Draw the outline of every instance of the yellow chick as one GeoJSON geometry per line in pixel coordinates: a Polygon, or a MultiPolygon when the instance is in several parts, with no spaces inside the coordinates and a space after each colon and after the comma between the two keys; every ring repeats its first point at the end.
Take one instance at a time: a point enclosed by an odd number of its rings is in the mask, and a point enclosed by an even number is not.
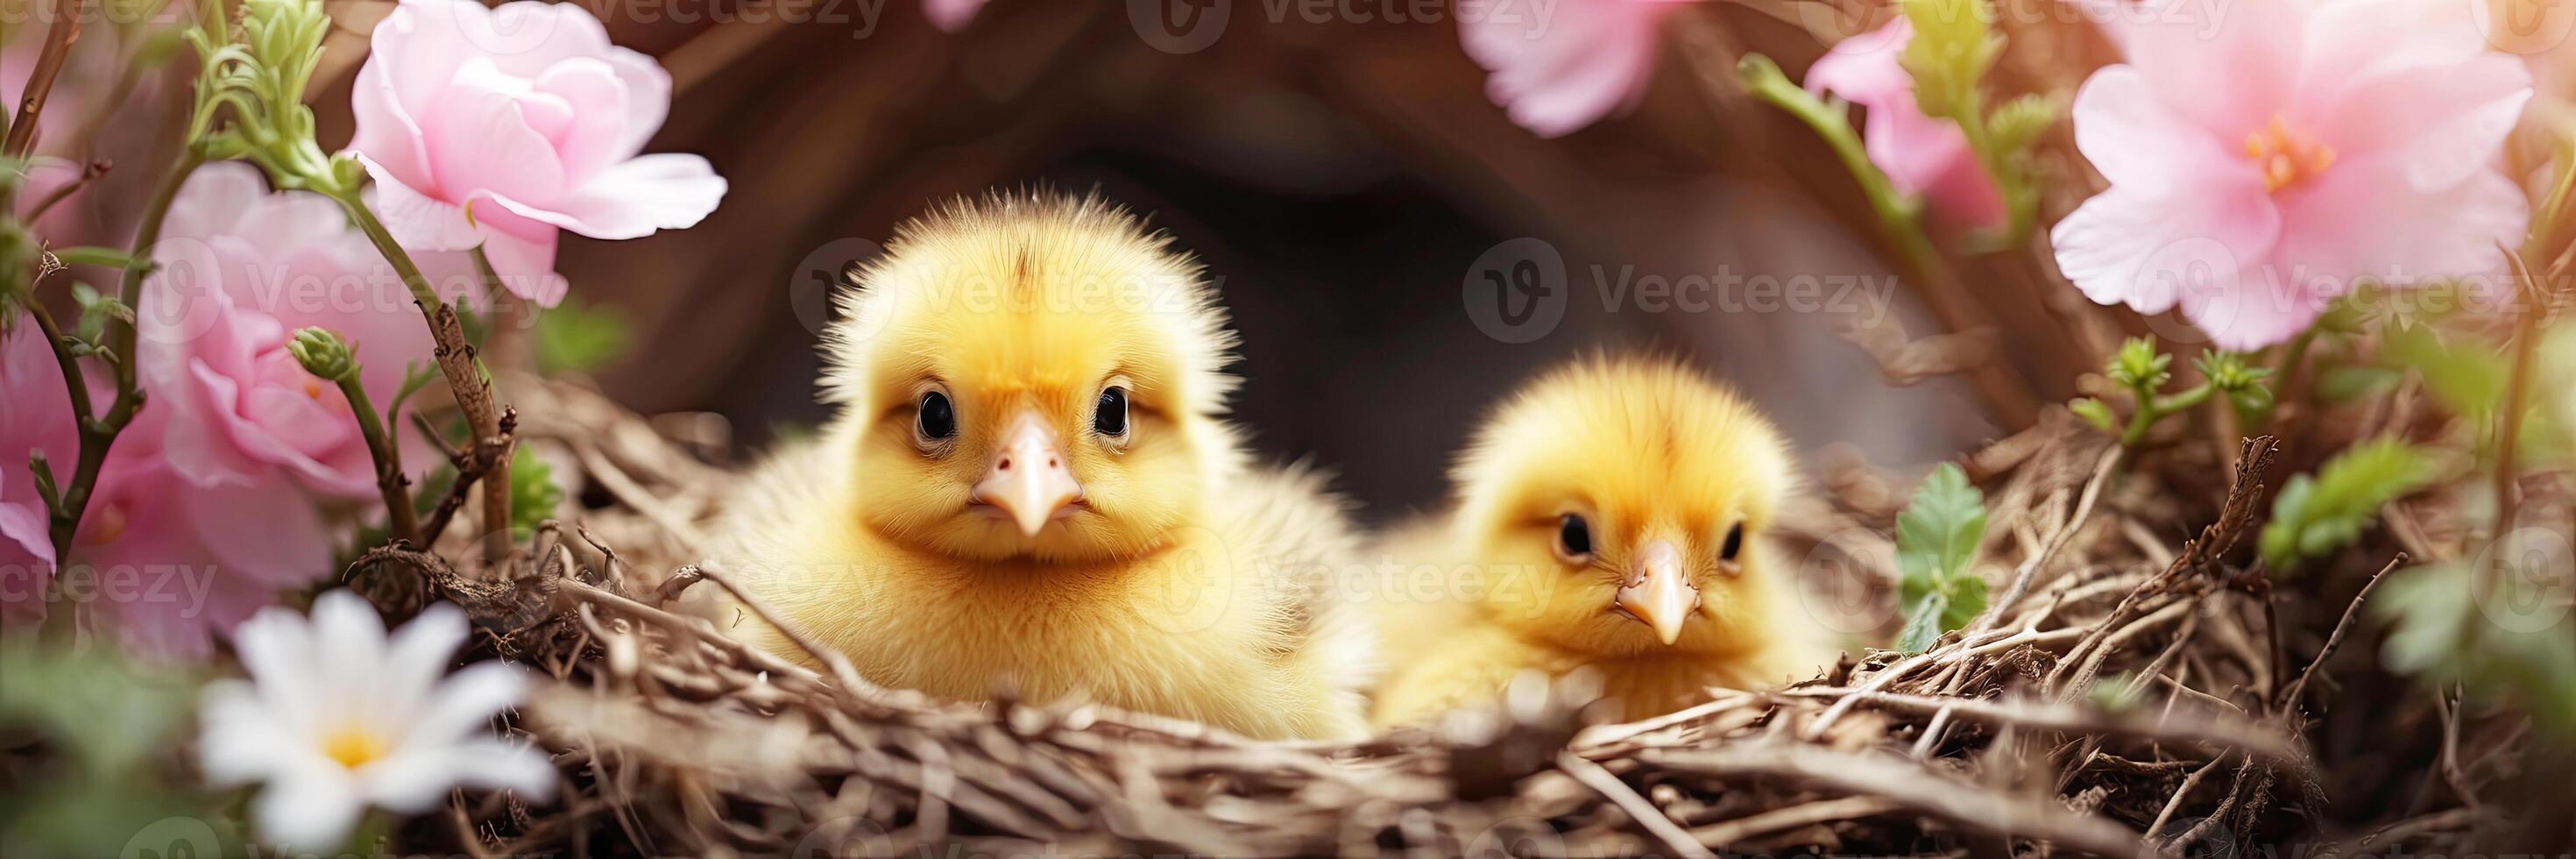
{"type": "MultiPolygon", "coordinates": [[[[1030,702],[1074,698],[1199,721],[1256,738],[1345,738],[1366,732],[1364,690],[1373,672],[1374,637],[1364,614],[1325,597],[1324,577],[1356,556],[1344,509],[1310,472],[1249,468],[1236,431],[1217,418],[1234,381],[1220,372],[1235,340],[1196,264],[1124,212],[1096,199],[1000,194],[957,203],[906,226],[838,301],[841,317],[826,334],[825,396],[840,412],[814,439],[782,452],[748,476],[726,514],[714,559],[809,638],[845,654],[870,681],[968,701],[1005,691],[1030,702]]],[[[784,657],[812,661],[749,611],[711,605],[718,623],[784,657]]]]}
{"type": "Polygon", "coordinates": [[[1794,576],[1763,538],[1796,479],[1778,432],[1747,403],[1683,366],[1664,360],[1600,357],[1546,375],[1510,399],[1479,431],[1453,472],[1457,504],[1443,519],[1397,530],[1380,542],[1385,555],[1410,574],[1441,582],[1439,588],[1388,588],[1375,599],[1388,653],[1403,655],[1378,692],[1372,719],[1383,726],[1413,723],[1451,708],[1486,702],[1525,670],[1558,677],[1589,666],[1628,719],[1658,715],[1703,699],[1709,687],[1756,688],[1809,677],[1836,656],[1801,601],[1794,576]]]}

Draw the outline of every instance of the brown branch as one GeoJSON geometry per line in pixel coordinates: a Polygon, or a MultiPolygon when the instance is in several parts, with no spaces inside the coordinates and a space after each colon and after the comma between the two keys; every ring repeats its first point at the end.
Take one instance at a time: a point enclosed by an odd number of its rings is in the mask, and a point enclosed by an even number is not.
{"type": "Polygon", "coordinates": [[[4,141],[0,141],[0,155],[15,160],[24,160],[32,150],[38,120],[73,42],[79,37],[82,0],[55,0],[53,18],[37,61],[20,96],[19,104],[4,141]]]}
{"type": "Polygon", "coordinates": [[[2139,856],[2144,846],[2137,834],[2107,819],[2068,811],[2051,799],[2031,800],[1939,775],[1894,757],[1833,752],[1820,747],[1775,740],[1737,743],[1712,749],[1657,749],[1639,753],[1639,758],[1673,770],[1722,776],[1783,778],[1852,794],[1876,796],[1973,831],[2045,840],[2066,848],[2107,856],[2139,856]]]}
{"type": "Polygon", "coordinates": [[[2522,255],[2500,241],[2498,247],[2509,261],[2516,286],[2515,295],[2525,304],[2514,323],[2511,365],[2502,412],[2497,417],[2496,458],[2492,481],[2496,518],[2490,539],[2500,540],[2514,529],[2519,504],[2517,457],[2524,414],[2528,409],[2529,392],[2540,326],[2549,309],[2546,298],[2522,255]]]}

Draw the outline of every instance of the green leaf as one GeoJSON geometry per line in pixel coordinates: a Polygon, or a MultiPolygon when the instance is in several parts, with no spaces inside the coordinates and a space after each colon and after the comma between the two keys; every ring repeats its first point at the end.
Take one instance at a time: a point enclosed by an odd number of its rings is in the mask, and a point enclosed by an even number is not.
{"type": "Polygon", "coordinates": [[[402,407],[409,398],[439,377],[439,371],[433,363],[419,361],[406,362],[404,378],[396,393],[386,406],[386,423],[398,432],[403,425],[400,417],[402,407]]]}
{"type": "Polygon", "coordinates": [[[2328,555],[2354,540],[2387,503],[2431,485],[2438,476],[2436,463],[2422,451],[2394,438],[2356,444],[2325,463],[2315,474],[2293,476],[2276,499],[2272,518],[2258,538],[2262,559],[2275,570],[2289,570],[2301,559],[2328,555]]]}
{"type": "MultiPolygon", "coordinates": [[[[2468,562],[2455,561],[2412,568],[2393,575],[2367,609],[2391,626],[2381,654],[2389,669],[2437,687],[2455,682],[2480,699],[2513,701],[2533,715],[2541,726],[2563,738],[2576,737],[2576,648],[2566,644],[2576,632],[2576,618],[2561,610],[2555,616],[2508,613],[2501,622],[2482,605],[2474,567],[2468,562]]],[[[2569,584],[2560,581],[2555,591],[2562,599],[2569,584]]],[[[2518,595],[2498,593],[2488,599],[2510,599],[2518,595]]],[[[2531,582],[2500,585],[2529,587],[2531,582]]]]}
{"type": "Polygon", "coordinates": [[[589,372],[606,365],[628,353],[632,338],[631,327],[623,313],[612,307],[589,307],[568,299],[563,304],[538,314],[533,334],[533,348],[539,371],[549,376],[564,372],[589,372]]]}
{"type": "Polygon", "coordinates": [[[2065,107],[2060,100],[2050,95],[2028,94],[2011,99],[1993,108],[1987,119],[1996,148],[2008,154],[2023,153],[2044,133],[2058,121],[2065,107]]]}
{"type": "Polygon", "coordinates": [[[1979,111],[1978,86],[2000,55],[2003,40],[1991,30],[1991,13],[1983,0],[1900,0],[1900,8],[1915,30],[1899,61],[1914,81],[1918,106],[1928,116],[1947,118],[1960,123],[1984,123],[1979,111]]]}
{"type": "Polygon", "coordinates": [[[510,463],[512,532],[515,539],[525,539],[537,525],[553,516],[566,495],[553,479],[550,466],[540,458],[522,451],[511,457],[510,463]]]}
{"type": "Polygon", "coordinates": [[[1986,583],[1971,568],[1987,522],[1982,494],[1971,485],[1957,464],[1945,463],[1927,476],[1897,520],[1897,561],[1900,572],[1899,595],[1908,620],[1897,645],[1906,651],[1921,651],[1942,633],[1964,625],[1985,609],[1986,583]]]}
{"type": "Polygon", "coordinates": [[[2134,391],[2149,393],[2162,389],[2171,379],[2170,367],[2173,357],[2158,351],[2155,340],[2152,336],[2127,339],[2106,368],[2106,375],[2115,382],[2134,391]]]}
{"type": "Polygon", "coordinates": [[[1957,574],[1970,564],[1987,522],[1981,493],[1969,484],[1963,471],[1955,463],[1945,463],[1928,475],[1898,518],[1898,566],[1905,577],[1939,577],[1957,574]]]}
{"type": "Polygon", "coordinates": [[[1934,590],[1905,603],[1903,607],[1906,619],[1895,645],[1897,650],[1908,653],[1918,653],[1930,648],[1944,631],[1943,624],[1948,608],[1946,596],[1934,590]]]}
{"type": "MultiPolygon", "coordinates": [[[[0,713],[0,724],[30,729],[54,740],[88,777],[107,778],[131,771],[164,748],[165,742],[189,713],[196,680],[179,674],[130,666],[111,648],[86,648],[69,651],[53,650],[21,636],[0,647],[0,713]]],[[[68,604],[57,604],[53,610],[71,610],[68,604]]]]}
{"type": "Polygon", "coordinates": [[[2114,431],[2116,422],[2113,414],[2108,406],[2100,400],[2092,397],[2084,397],[2071,401],[2068,405],[2069,410],[2097,428],[2107,432],[2114,431]]]}
{"type": "Polygon", "coordinates": [[[2384,393],[2394,388],[2402,378],[2402,373],[2385,367],[2349,365],[2328,368],[2319,374],[2316,384],[2316,392],[2319,397],[2332,402],[2349,402],[2384,393]]]}
{"type": "Polygon", "coordinates": [[[2380,359],[2384,365],[2416,371],[2423,379],[2425,390],[2446,407],[2483,425],[2503,398],[2509,381],[2509,368],[2499,348],[2483,342],[2452,343],[2431,325],[2419,324],[2391,327],[2381,342],[2380,359]]]}

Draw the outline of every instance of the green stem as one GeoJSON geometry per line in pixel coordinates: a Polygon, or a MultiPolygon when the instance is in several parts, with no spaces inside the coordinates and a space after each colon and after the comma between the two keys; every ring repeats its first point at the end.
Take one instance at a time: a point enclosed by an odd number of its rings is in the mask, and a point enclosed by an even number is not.
{"type": "MultiPolygon", "coordinates": [[[[2307,355],[2322,329],[2323,325],[2311,324],[2294,337],[2285,348],[2271,376],[2275,391],[2286,396],[2296,390],[2299,375],[2303,369],[2307,355]]],[[[2275,397],[2271,403],[2252,415],[2247,427],[2268,427],[2279,405],[2281,397],[2275,397]]]]}
{"type": "Polygon", "coordinates": [[[379,418],[357,372],[353,371],[338,379],[337,384],[358,419],[361,432],[375,466],[378,486],[388,511],[391,536],[420,548],[421,542],[416,513],[406,488],[408,481],[402,466],[399,449],[379,418]]]}
{"type": "Polygon", "coordinates": [[[2206,401],[2216,391],[2213,386],[2205,382],[2181,393],[2158,397],[2153,391],[2142,388],[2133,389],[2136,405],[2136,410],[2129,425],[2122,435],[2121,442],[2124,447],[2133,449],[2142,444],[2153,425],[2167,417],[2194,407],[2206,401]]]}
{"type": "MultiPolygon", "coordinates": [[[[58,570],[68,566],[71,548],[97,478],[114,441],[142,406],[145,398],[136,378],[138,332],[132,318],[111,319],[108,329],[116,394],[104,416],[91,411],[87,403],[87,392],[76,366],[66,364],[66,384],[73,392],[81,441],[79,459],[71,481],[62,487],[59,505],[52,511],[51,534],[58,570]]],[[[129,310],[138,309],[142,283],[151,266],[144,264],[158,240],[168,211],[184,182],[204,160],[204,154],[194,146],[186,148],[152,194],[136,233],[129,262],[120,283],[119,298],[129,310]]]]}
{"type": "Polygon", "coordinates": [[[510,440],[503,436],[490,380],[479,368],[474,346],[466,341],[455,309],[444,302],[399,242],[365,204],[356,187],[333,188],[323,192],[340,204],[409,287],[436,344],[434,357],[474,435],[469,447],[476,452],[473,460],[485,478],[483,483],[485,551],[488,559],[507,553],[510,543],[510,490],[509,475],[510,440]]]}
{"type": "MultiPolygon", "coordinates": [[[[1917,293],[1943,327],[1953,333],[1966,333],[1986,327],[1978,307],[1922,229],[1920,203],[1896,190],[1885,174],[1872,163],[1841,102],[1828,103],[1790,82],[1774,61],[1760,54],[1747,54],[1737,67],[1737,78],[1750,94],[1794,116],[1821,137],[1860,187],[1911,276],[1917,293]]],[[[2035,421],[2039,403],[2025,382],[1998,362],[1987,361],[1965,373],[1993,413],[2007,426],[2026,426],[2035,421]]]]}

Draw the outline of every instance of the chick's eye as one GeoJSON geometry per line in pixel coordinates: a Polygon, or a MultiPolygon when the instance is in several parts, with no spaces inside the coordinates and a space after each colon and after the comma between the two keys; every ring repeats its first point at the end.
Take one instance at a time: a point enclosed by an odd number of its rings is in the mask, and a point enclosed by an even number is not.
{"type": "Polygon", "coordinates": [[[1566,514],[1561,518],[1557,537],[1559,550],[1570,558],[1581,558],[1590,554],[1592,550],[1592,541],[1587,522],[1580,515],[1566,514]]]}
{"type": "Polygon", "coordinates": [[[1731,527],[1724,540],[1720,553],[1720,561],[1731,563],[1737,560],[1742,548],[1744,537],[1744,526],[1740,522],[1731,527]]]}
{"type": "Polygon", "coordinates": [[[948,398],[942,393],[934,391],[923,394],[917,413],[917,431],[925,439],[945,439],[954,435],[957,429],[954,409],[948,398]]]}
{"type": "Polygon", "coordinates": [[[1125,388],[1112,386],[1103,390],[1096,404],[1094,425],[1097,432],[1105,436],[1123,436],[1128,430],[1128,396],[1125,388]]]}

